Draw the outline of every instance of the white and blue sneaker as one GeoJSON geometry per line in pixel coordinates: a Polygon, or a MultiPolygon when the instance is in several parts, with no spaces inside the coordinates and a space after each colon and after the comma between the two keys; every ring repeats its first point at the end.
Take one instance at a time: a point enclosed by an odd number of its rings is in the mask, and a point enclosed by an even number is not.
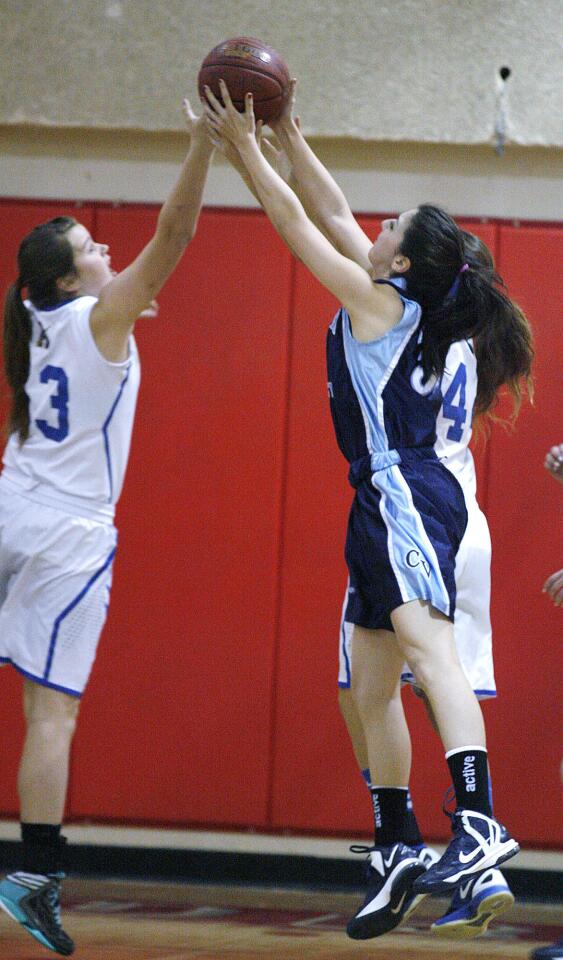
{"type": "Polygon", "coordinates": [[[368,853],[367,866],[368,891],[362,907],[348,923],[346,930],[348,936],[355,940],[365,940],[380,936],[397,927],[405,917],[411,914],[423,897],[413,895],[413,881],[427,869],[415,849],[399,842],[389,846],[372,847],[354,846],[350,848],[352,852],[368,853]]]}
{"type": "Polygon", "coordinates": [[[21,872],[17,872],[7,876],[0,884],[0,907],[45,947],[64,956],[70,956],[76,947],[71,939],[62,928],[60,916],[60,886],[65,874],[59,873],[46,876],[21,872]]]}
{"type": "Polygon", "coordinates": [[[487,929],[489,922],[510,908],[514,902],[514,897],[502,873],[495,868],[484,872],[475,879],[471,878],[461,883],[456,890],[448,912],[432,924],[431,929],[438,936],[451,939],[471,939],[484,933],[487,929]]]}
{"type": "Polygon", "coordinates": [[[519,845],[508,833],[505,827],[492,818],[476,811],[457,809],[451,817],[454,836],[440,860],[416,879],[413,887],[415,894],[452,894],[459,884],[487,870],[496,867],[519,852],[519,845]]]}

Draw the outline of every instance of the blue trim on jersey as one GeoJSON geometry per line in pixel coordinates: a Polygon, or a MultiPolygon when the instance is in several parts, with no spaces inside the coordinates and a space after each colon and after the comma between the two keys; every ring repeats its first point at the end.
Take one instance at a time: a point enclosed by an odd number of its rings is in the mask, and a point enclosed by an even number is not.
{"type": "Polygon", "coordinates": [[[399,469],[394,466],[379,474],[375,486],[381,493],[380,512],[388,531],[388,548],[389,558],[404,602],[424,597],[445,614],[450,616],[450,597],[443,578],[436,552],[419,513],[414,504],[411,489],[399,469]],[[405,557],[409,568],[407,581],[404,561],[405,557]],[[424,549],[424,555],[420,555],[420,548],[424,549]]]}
{"type": "Polygon", "coordinates": [[[44,686],[79,698],[83,696],[83,691],[78,691],[56,684],[34,675],[20,667],[19,665],[9,658],[0,657],[0,663],[11,665],[18,672],[27,679],[31,680],[42,686],[44,686]]]}
{"type": "Polygon", "coordinates": [[[343,617],[341,624],[340,632],[341,634],[341,647],[344,658],[347,681],[347,683],[339,682],[339,686],[349,688],[351,684],[351,667],[346,647],[345,621],[343,617]]]}
{"type": "MultiPolygon", "coordinates": [[[[477,689],[473,688],[473,691],[476,697],[480,697],[495,698],[497,695],[497,690],[477,689]]],[[[407,671],[401,674],[401,683],[417,686],[415,678],[412,673],[407,671]]]]}
{"type": "Polygon", "coordinates": [[[73,302],[80,297],[73,297],[68,299],[63,300],[52,306],[44,307],[38,307],[33,304],[35,310],[40,313],[48,312],[52,312],[57,310],[66,305],[73,302]]]}
{"type": "Polygon", "coordinates": [[[111,564],[115,555],[117,547],[114,547],[108,556],[101,568],[95,572],[87,583],[80,592],[62,612],[58,616],[55,620],[50,642],[46,665],[43,677],[44,682],[48,680],[52,664],[60,625],[66,617],[78,604],[83,598],[95,582],[111,564]]]}
{"type": "MultiPolygon", "coordinates": [[[[407,344],[420,322],[420,306],[413,301],[403,299],[403,314],[399,322],[382,336],[372,341],[364,342],[354,339],[349,313],[342,307],[342,322],[343,344],[346,363],[362,413],[366,432],[366,442],[369,453],[373,455],[389,452],[390,446],[386,428],[382,394],[400,359],[407,344]]],[[[380,468],[378,464],[374,464],[374,469],[380,468]]]]}
{"type": "Polygon", "coordinates": [[[109,486],[110,494],[109,492],[108,502],[112,502],[113,498],[113,480],[108,432],[109,425],[115,411],[123,393],[124,388],[128,380],[132,365],[130,363],[126,374],[121,383],[116,397],[107,418],[102,427],[102,431],[104,438],[104,444],[108,474],[109,486]]]}

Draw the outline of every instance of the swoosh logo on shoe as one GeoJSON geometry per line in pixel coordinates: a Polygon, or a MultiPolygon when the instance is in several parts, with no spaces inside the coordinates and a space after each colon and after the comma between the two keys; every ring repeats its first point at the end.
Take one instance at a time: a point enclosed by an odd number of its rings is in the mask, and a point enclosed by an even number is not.
{"type": "Polygon", "coordinates": [[[405,891],[398,904],[395,908],[391,907],[390,909],[392,914],[398,914],[402,908],[402,907],[407,896],[407,892],[405,891]]]}
{"type": "Polygon", "coordinates": [[[467,863],[471,861],[480,851],[476,849],[469,853],[470,854],[465,854],[462,852],[459,853],[459,861],[462,863],[467,863]]]}
{"type": "Polygon", "coordinates": [[[459,892],[461,899],[465,899],[467,895],[470,891],[474,882],[472,878],[465,886],[460,885],[459,892]]]}
{"type": "Polygon", "coordinates": [[[394,859],[396,848],[397,847],[394,847],[391,853],[389,860],[386,860],[383,856],[383,861],[385,866],[389,869],[394,859]]]}

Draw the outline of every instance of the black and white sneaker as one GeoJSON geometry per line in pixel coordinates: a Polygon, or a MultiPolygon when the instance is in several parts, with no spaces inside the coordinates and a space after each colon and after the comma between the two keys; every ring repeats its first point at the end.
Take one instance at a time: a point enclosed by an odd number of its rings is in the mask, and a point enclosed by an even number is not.
{"type": "Polygon", "coordinates": [[[378,937],[397,927],[405,917],[412,913],[424,896],[413,895],[413,883],[419,875],[425,873],[426,869],[416,850],[400,842],[389,846],[373,847],[351,846],[352,852],[368,853],[367,866],[368,891],[362,907],[347,924],[346,933],[352,940],[363,940],[378,937]]]}
{"type": "Polygon", "coordinates": [[[419,894],[451,893],[465,879],[497,866],[518,853],[519,845],[508,833],[505,827],[494,819],[476,811],[457,809],[452,816],[452,826],[454,837],[438,862],[417,878],[414,884],[414,893],[419,894]]]}

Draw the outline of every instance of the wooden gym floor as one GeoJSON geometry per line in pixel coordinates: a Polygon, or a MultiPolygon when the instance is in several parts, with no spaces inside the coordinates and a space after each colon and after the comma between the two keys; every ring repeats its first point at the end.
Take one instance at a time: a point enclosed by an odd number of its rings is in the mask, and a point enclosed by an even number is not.
{"type": "MultiPolygon", "coordinates": [[[[345,938],[344,921],[356,910],[362,898],[350,893],[329,893],[205,885],[191,885],[72,879],[65,882],[63,906],[64,926],[77,943],[76,960],[223,960],[368,960],[372,957],[399,960],[467,960],[515,960],[528,957],[532,948],[560,937],[560,913],[554,905],[520,902],[493,924],[486,936],[470,941],[456,942],[439,939],[429,932],[429,923],[447,907],[446,901],[427,899],[399,931],[368,942],[356,943],[345,938]]],[[[37,960],[55,955],[44,949],[7,916],[0,912],[0,957],[10,960],[37,960]]]]}

